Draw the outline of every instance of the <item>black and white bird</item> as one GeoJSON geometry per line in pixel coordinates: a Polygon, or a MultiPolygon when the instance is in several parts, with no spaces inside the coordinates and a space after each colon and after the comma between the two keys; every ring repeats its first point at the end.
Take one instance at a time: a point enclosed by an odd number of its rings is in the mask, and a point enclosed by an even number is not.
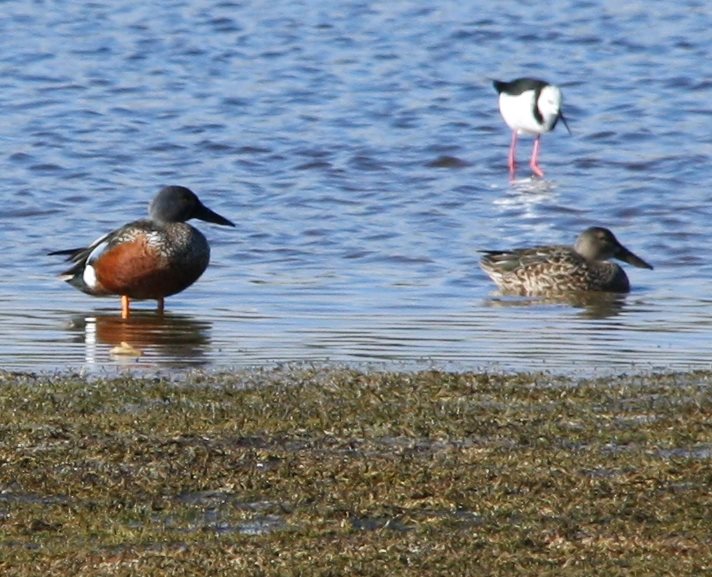
{"type": "Polygon", "coordinates": [[[516,162],[516,148],[519,135],[525,135],[536,136],[530,161],[530,166],[535,175],[543,178],[544,174],[538,163],[541,135],[554,129],[558,121],[561,119],[570,135],[571,132],[562,111],[563,98],[560,88],[541,80],[530,78],[519,78],[509,82],[494,80],[493,84],[499,95],[499,109],[503,118],[512,131],[512,137],[509,153],[508,163],[510,174],[514,177],[516,162]]]}

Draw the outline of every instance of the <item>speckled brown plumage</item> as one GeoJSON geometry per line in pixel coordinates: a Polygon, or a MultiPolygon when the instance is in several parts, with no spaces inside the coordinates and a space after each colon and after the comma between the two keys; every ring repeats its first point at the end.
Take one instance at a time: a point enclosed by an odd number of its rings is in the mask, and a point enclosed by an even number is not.
{"type": "Polygon", "coordinates": [[[503,292],[518,294],[549,294],[559,292],[590,291],[628,292],[630,288],[628,277],[620,266],[606,259],[617,258],[637,267],[653,269],[649,264],[623,246],[609,229],[598,227],[590,227],[580,234],[574,246],[555,245],[497,251],[485,251],[480,263],[482,268],[503,292]]]}

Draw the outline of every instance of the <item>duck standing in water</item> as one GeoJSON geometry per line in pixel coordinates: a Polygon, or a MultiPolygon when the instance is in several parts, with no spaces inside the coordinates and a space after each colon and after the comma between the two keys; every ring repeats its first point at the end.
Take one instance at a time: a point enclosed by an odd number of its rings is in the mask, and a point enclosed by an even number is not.
{"type": "Polygon", "coordinates": [[[516,163],[516,149],[519,135],[534,135],[535,139],[529,166],[537,177],[543,177],[544,173],[538,163],[541,135],[553,130],[559,119],[563,122],[570,135],[571,132],[562,111],[563,97],[560,89],[556,86],[541,80],[530,78],[519,78],[509,82],[493,81],[494,88],[499,93],[499,109],[504,120],[512,131],[512,138],[509,151],[508,163],[510,174],[514,178],[516,163]]]}
{"type": "Polygon", "coordinates": [[[653,269],[649,264],[622,245],[609,229],[601,227],[590,227],[580,234],[574,246],[553,245],[500,251],[487,250],[480,263],[482,268],[502,291],[510,294],[535,295],[584,291],[603,291],[623,293],[629,292],[630,284],[625,271],[618,265],[606,259],[615,258],[640,268],[653,269]]]}
{"type": "Polygon", "coordinates": [[[95,296],[117,295],[121,297],[123,319],[130,316],[130,300],[156,299],[158,303],[157,311],[163,312],[165,298],[185,290],[197,280],[207,268],[210,258],[210,248],[204,234],[185,222],[194,218],[224,226],[236,226],[232,222],[206,207],[190,189],[180,186],[168,186],[160,191],[150,204],[149,212],[150,218],[131,222],[101,237],[85,248],[56,251],[50,255],[65,255],[74,265],[60,275],[62,279],[83,292],[95,296]]]}

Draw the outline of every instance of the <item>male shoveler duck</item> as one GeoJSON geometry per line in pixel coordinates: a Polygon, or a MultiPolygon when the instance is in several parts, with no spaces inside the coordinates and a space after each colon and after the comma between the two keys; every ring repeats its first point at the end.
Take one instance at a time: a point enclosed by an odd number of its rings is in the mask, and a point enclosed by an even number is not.
{"type": "Polygon", "coordinates": [[[574,246],[541,246],[503,251],[485,251],[480,263],[482,268],[502,291],[512,294],[529,295],[542,295],[581,291],[603,291],[624,293],[630,290],[628,277],[620,266],[606,259],[617,258],[639,268],[654,269],[649,264],[622,245],[609,229],[591,226],[580,234],[574,246]]]}
{"type": "Polygon", "coordinates": [[[128,318],[130,311],[130,299],[154,299],[158,301],[157,311],[163,312],[165,297],[181,292],[195,282],[208,267],[210,256],[210,248],[204,234],[185,222],[194,218],[224,226],[235,226],[232,222],[206,207],[190,189],[180,186],[168,186],[160,191],[150,204],[149,212],[150,218],[134,221],[101,237],[85,248],[56,251],[50,255],[68,255],[67,260],[73,262],[73,266],[59,275],[62,279],[83,292],[95,296],[117,295],[121,297],[123,318],[128,318]]]}
{"type": "Polygon", "coordinates": [[[514,176],[516,164],[516,148],[519,135],[534,135],[535,139],[530,162],[530,166],[535,175],[543,178],[544,174],[538,163],[541,135],[554,129],[558,121],[561,119],[570,135],[571,132],[562,111],[563,97],[560,89],[556,86],[541,80],[530,78],[519,78],[509,82],[494,80],[493,85],[499,95],[499,109],[504,120],[512,131],[512,138],[509,151],[508,164],[511,176],[514,176]]]}

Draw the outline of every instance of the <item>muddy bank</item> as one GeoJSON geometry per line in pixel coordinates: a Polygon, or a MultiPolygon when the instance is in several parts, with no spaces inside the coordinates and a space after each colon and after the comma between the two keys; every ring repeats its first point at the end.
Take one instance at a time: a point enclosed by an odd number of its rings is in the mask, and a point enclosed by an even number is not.
{"type": "Polygon", "coordinates": [[[214,375],[192,374],[176,383],[161,378],[88,380],[72,376],[43,377],[0,372],[0,526],[2,530],[2,575],[153,575],[176,574],[233,575],[425,575],[448,574],[535,575],[648,574],[700,575],[712,568],[712,466],[712,375],[705,373],[636,376],[586,381],[536,374],[364,373],[346,370],[298,369],[214,375]]]}

